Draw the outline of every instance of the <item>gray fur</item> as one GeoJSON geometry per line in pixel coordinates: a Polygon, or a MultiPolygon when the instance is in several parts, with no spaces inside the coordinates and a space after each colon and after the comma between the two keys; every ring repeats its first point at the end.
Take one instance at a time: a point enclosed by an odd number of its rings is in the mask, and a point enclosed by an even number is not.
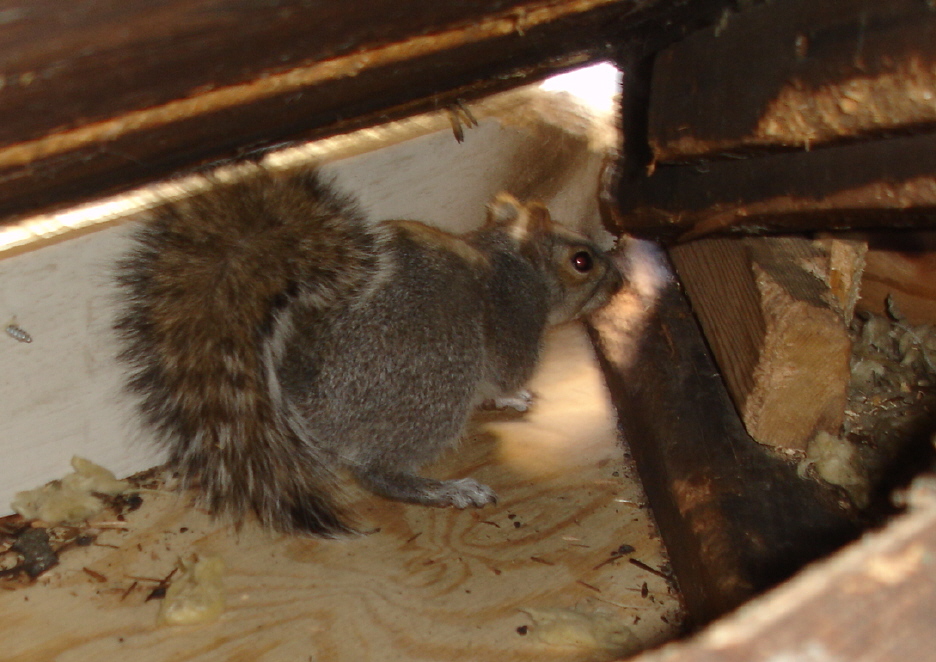
{"type": "Polygon", "coordinates": [[[458,442],[472,409],[484,399],[515,394],[532,375],[546,324],[570,319],[605,302],[623,284],[621,274],[589,241],[552,223],[543,208],[500,196],[485,228],[457,237],[408,220],[366,225],[349,201],[322,184],[315,173],[272,174],[257,166],[243,183],[217,185],[187,201],[163,206],[140,230],[135,251],[121,263],[118,279],[128,299],[117,325],[124,343],[122,357],[132,369],[128,388],[139,396],[143,418],[157,430],[185,484],[198,487],[209,509],[239,518],[253,510],[264,524],[278,529],[332,535],[350,530],[338,507],[336,472],[347,469],[369,490],[389,498],[432,506],[482,506],[496,499],[492,490],[471,479],[439,481],[417,476],[418,469],[458,442]],[[580,271],[582,250],[588,253],[588,272],[580,271]]]}

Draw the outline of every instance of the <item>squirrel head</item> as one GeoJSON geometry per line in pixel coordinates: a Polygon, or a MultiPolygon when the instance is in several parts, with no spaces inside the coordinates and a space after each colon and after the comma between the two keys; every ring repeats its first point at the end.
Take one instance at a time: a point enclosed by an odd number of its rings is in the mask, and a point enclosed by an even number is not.
{"type": "Polygon", "coordinates": [[[615,263],[588,237],[553,221],[546,207],[538,202],[524,204],[508,193],[504,192],[497,195],[488,208],[487,227],[498,227],[515,245],[518,252],[543,274],[550,298],[549,324],[558,324],[578,318],[604,305],[624,285],[624,277],[615,263]]]}

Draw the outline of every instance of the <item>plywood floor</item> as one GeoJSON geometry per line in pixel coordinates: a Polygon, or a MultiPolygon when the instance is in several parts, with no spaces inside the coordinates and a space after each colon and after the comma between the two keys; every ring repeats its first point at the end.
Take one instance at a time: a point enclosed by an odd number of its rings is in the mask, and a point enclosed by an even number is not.
{"type": "Polygon", "coordinates": [[[500,494],[498,505],[480,510],[437,510],[391,503],[364,494],[355,499],[359,520],[376,532],[346,541],[323,541],[268,534],[248,523],[238,532],[191,506],[190,495],[145,492],[143,507],[127,515],[127,529],[106,531],[89,547],[73,548],[62,554],[62,562],[29,586],[0,591],[0,659],[73,662],[94,660],[167,661],[316,661],[425,660],[446,661],[601,660],[614,656],[606,651],[588,649],[573,632],[573,646],[556,631],[537,624],[524,609],[563,609],[623,624],[646,646],[671,637],[680,619],[678,599],[662,577],[648,570],[663,568],[666,561],[635,476],[626,461],[588,344],[580,327],[568,326],[553,333],[542,368],[531,386],[538,399],[534,410],[523,416],[482,414],[467,445],[428,472],[435,476],[472,475],[492,486],[500,494]],[[195,626],[156,626],[157,600],[145,601],[158,579],[191,554],[222,556],[227,609],[217,622],[195,626]],[[634,550],[616,555],[623,544],[634,550]]]}

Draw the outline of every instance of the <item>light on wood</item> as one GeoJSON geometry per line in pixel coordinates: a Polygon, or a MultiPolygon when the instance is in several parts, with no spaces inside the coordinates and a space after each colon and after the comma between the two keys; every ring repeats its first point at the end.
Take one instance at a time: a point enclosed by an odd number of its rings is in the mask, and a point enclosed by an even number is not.
{"type": "Polygon", "coordinates": [[[832,250],[808,239],[763,237],[739,239],[708,239],[674,247],[672,257],[749,434],[764,445],[804,451],[809,440],[820,430],[836,435],[843,421],[849,377],[850,341],[842,311],[853,311],[856,296],[853,281],[860,276],[860,253],[841,245],[832,250]]]}

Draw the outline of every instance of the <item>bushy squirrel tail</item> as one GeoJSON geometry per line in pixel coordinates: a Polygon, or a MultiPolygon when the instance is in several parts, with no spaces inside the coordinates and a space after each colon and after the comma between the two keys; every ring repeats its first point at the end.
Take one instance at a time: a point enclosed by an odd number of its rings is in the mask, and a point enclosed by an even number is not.
{"type": "Polygon", "coordinates": [[[135,248],[118,266],[117,280],[127,301],[115,326],[123,343],[121,359],[131,367],[128,389],[137,396],[144,419],[156,431],[184,485],[197,486],[209,509],[239,519],[252,510],[265,525],[284,531],[335,535],[351,531],[335,501],[334,459],[308,437],[303,422],[282,395],[276,370],[284,339],[291,329],[291,306],[295,301],[324,310],[366,283],[378,266],[379,233],[367,226],[352,204],[325,185],[314,171],[291,174],[272,174],[262,168],[250,167],[246,176],[227,182],[213,175],[205,192],[155,209],[137,234],[135,248]]]}

